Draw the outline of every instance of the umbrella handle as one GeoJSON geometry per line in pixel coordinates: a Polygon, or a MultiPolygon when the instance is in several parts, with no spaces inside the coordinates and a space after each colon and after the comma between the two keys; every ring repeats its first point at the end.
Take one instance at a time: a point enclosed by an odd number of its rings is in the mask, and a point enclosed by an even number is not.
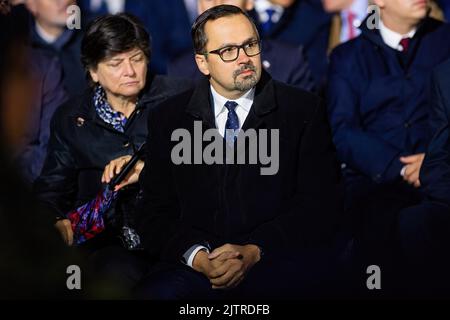
{"type": "Polygon", "coordinates": [[[115,186],[118,184],[125,178],[135,165],[139,159],[143,150],[144,150],[145,143],[144,142],[136,152],[135,152],[130,160],[124,167],[119,174],[112,179],[108,185],[110,190],[114,190],[115,186]]]}

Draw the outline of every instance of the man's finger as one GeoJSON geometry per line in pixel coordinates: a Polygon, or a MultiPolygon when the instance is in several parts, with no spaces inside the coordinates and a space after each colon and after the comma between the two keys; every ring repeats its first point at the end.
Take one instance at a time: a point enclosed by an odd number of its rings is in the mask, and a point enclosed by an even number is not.
{"type": "Polygon", "coordinates": [[[237,251],[233,249],[235,247],[229,244],[225,244],[225,245],[219,247],[213,250],[208,256],[209,259],[213,259],[215,258],[222,253],[228,251],[237,251]]]}
{"type": "Polygon", "coordinates": [[[234,276],[226,285],[229,288],[233,288],[237,286],[243,279],[244,277],[244,272],[242,271],[238,271],[234,276]]]}
{"type": "Polygon", "coordinates": [[[225,262],[218,267],[209,272],[209,278],[212,279],[218,278],[222,276],[230,269],[231,265],[231,260],[226,260],[225,262]]]}
{"type": "Polygon", "coordinates": [[[217,255],[213,255],[216,257],[211,258],[207,257],[211,260],[213,260],[215,259],[219,261],[224,261],[228,259],[237,258],[240,254],[239,252],[235,251],[225,251],[216,256],[217,255]]]}
{"type": "Polygon", "coordinates": [[[419,179],[417,179],[414,183],[414,187],[418,188],[421,187],[421,184],[419,179]]]}
{"type": "Polygon", "coordinates": [[[70,246],[74,245],[73,244],[73,232],[71,228],[70,228],[67,233],[67,244],[70,246]]]}
{"type": "Polygon", "coordinates": [[[421,156],[422,155],[410,155],[412,156],[400,157],[400,160],[401,162],[406,164],[415,162],[419,160],[421,156]]]}
{"type": "Polygon", "coordinates": [[[213,286],[219,287],[226,286],[233,277],[235,275],[236,271],[229,269],[225,274],[218,278],[212,279],[210,281],[213,286]]]}

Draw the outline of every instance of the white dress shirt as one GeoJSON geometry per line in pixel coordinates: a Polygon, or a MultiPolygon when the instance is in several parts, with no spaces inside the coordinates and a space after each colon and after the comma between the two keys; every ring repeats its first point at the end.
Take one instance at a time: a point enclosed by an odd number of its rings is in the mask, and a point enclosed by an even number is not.
{"type": "Polygon", "coordinates": [[[264,23],[269,19],[269,16],[266,11],[269,9],[273,9],[274,10],[274,14],[272,15],[271,19],[274,24],[278,22],[281,18],[284,12],[284,8],[282,6],[273,4],[267,0],[255,0],[254,8],[256,12],[258,15],[259,22],[264,23]]]}
{"type": "Polygon", "coordinates": [[[53,44],[58,38],[58,36],[52,35],[48,33],[42,28],[38,22],[37,21],[35,25],[36,27],[35,29],[40,38],[41,37],[47,44],[53,44]]]}
{"type": "Polygon", "coordinates": [[[392,30],[386,27],[380,19],[379,28],[379,30],[382,38],[385,44],[394,49],[399,51],[403,51],[403,49],[401,45],[400,46],[400,41],[405,38],[413,38],[417,30],[417,28],[412,29],[411,31],[404,35],[403,35],[392,30]]]}
{"type": "MultiPolygon", "coordinates": [[[[248,114],[253,103],[255,92],[255,88],[253,88],[248,91],[242,96],[235,100],[231,100],[224,97],[217,92],[212,85],[210,87],[213,99],[214,108],[214,112],[216,127],[221,135],[224,136],[225,134],[225,127],[228,116],[228,110],[225,106],[226,101],[233,101],[238,104],[235,110],[239,120],[239,128],[241,128],[248,114]]],[[[185,255],[188,254],[187,258],[184,262],[192,268],[195,256],[200,250],[204,250],[209,253],[209,249],[204,246],[198,244],[193,246],[186,251],[185,255]]]]}
{"type": "Polygon", "coordinates": [[[102,3],[105,3],[110,14],[115,14],[119,13],[124,12],[125,8],[125,0],[91,0],[90,3],[90,10],[94,12],[100,9],[102,5],[102,3]]]}
{"type": "Polygon", "coordinates": [[[219,94],[212,86],[210,86],[213,99],[214,107],[214,112],[216,128],[223,137],[225,134],[225,127],[228,116],[228,110],[225,106],[226,101],[233,101],[238,104],[235,110],[239,120],[239,128],[241,128],[249,112],[254,100],[255,89],[253,88],[248,91],[242,96],[235,100],[231,100],[224,97],[219,94]]]}
{"type": "MultiPolygon", "coordinates": [[[[403,35],[392,30],[386,27],[380,19],[379,28],[379,30],[384,43],[390,47],[398,51],[403,51],[403,47],[400,45],[400,41],[405,38],[413,38],[417,30],[417,28],[412,29],[411,31],[404,35],[403,35]]],[[[400,171],[400,175],[403,177],[405,174],[406,169],[407,165],[404,165],[400,171]]]]}

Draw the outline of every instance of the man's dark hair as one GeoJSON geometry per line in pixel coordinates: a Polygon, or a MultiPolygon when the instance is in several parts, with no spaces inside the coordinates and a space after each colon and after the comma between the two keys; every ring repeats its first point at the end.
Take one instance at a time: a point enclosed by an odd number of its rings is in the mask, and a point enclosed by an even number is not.
{"type": "Polygon", "coordinates": [[[151,52],[151,42],[149,34],[138,18],[130,14],[121,13],[121,14],[101,16],[91,22],[88,26],[81,45],[81,60],[89,78],[89,69],[95,69],[100,62],[116,54],[122,53],[136,48],[141,49],[150,62],[151,52]]]}
{"type": "Polygon", "coordinates": [[[212,21],[224,17],[242,14],[249,20],[256,30],[257,30],[256,26],[253,20],[247,13],[236,6],[230,5],[220,5],[211,8],[202,13],[196,20],[193,25],[191,29],[191,35],[195,52],[195,53],[200,54],[204,53],[205,48],[208,40],[205,31],[205,26],[208,21],[212,21]]]}

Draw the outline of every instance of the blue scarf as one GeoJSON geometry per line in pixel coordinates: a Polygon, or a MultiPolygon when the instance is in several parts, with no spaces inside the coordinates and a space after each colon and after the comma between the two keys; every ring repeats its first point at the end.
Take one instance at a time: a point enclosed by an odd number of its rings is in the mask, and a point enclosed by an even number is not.
{"type": "Polygon", "coordinates": [[[96,112],[101,119],[106,123],[111,125],[116,130],[120,132],[124,132],[124,129],[127,122],[127,118],[123,114],[112,109],[106,98],[106,93],[104,89],[99,85],[95,89],[93,99],[96,112]]]}

